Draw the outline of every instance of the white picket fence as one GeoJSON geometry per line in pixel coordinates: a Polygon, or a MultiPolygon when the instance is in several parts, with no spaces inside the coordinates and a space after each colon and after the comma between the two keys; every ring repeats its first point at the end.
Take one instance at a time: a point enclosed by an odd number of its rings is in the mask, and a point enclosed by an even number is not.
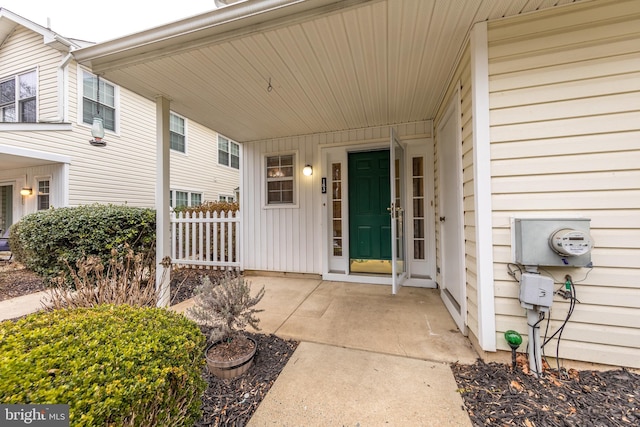
{"type": "Polygon", "coordinates": [[[240,268],[240,211],[230,211],[225,213],[210,212],[186,213],[188,212],[171,213],[170,221],[171,227],[171,256],[173,265],[204,268],[235,269],[240,268]]]}

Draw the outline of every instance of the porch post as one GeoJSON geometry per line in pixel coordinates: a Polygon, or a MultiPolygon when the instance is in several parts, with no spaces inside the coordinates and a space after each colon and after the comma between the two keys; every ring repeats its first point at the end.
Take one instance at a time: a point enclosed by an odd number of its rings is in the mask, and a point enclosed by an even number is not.
{"type": "Polygon", "coordinates": [[[496,330],[494,288],[492,220],[490,154],[489,97],[488,46],[487,22],[480,22],[473,26],[470,39],[471,49],[472,96],[474,176],[476,227],[477,288],[478,308],[478,338],[480,346],[486,351],[496,351],[496,330]]]}
{"type": "Polygon", "coordinates": [[[158,307],[167,307],[170,302],[170,265],[166,266],[163,260],[170,255],[170,233],[169,210],[170,168],[170,144],[169,121],[170,103],[168,99],[159,95],[156,99],[156,204],[156,289],[159,295],[157,303],[158,307]]]}

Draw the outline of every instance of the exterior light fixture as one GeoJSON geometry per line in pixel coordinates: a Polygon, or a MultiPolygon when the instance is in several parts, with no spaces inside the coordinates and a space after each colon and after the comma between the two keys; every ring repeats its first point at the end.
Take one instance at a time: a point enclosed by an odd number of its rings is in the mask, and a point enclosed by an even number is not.
{"type": "Polygon", "coordinates": [[[102,147],[106,146],[106,141],[103,140],[105,134],[103,121],[100,115],[100,77],[101,76],[97,75],[97,99],[96,101],[97,105],[96,116],[94,116],[92,125],[91,130],[91,134],[93,139],[89,141],[91,145],[96,146],[102,147]]]}
{"type": "Polygon", "coordinates": [[[33,194],[33,191],[31,187],[24,187],[20,190],[20,194],[23,196],[29,196],[33,194]]]}
{"type": "Polygon", "coordinates": [[[303,171],[303,175],[307,176],[311,176],[313,172],[312,167],[312,166],[308,164],[304,166],[303,171]]]}
{"type": "Polygon", "coordinates": [[[105,146],[107,142],[103,140],[105,134],[104,127],[102,119],[98,117],[93,117],[93,123],[91,129],[91,134],[93,138],[90,143],[95,146],[105,146]]]}

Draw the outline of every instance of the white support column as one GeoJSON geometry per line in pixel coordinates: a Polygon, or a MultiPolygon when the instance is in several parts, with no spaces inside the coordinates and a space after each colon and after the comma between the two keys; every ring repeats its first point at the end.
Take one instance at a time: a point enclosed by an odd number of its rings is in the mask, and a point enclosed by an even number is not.
{"type": "Polygon", "coordinates": [[[480,346],[486,351],[496,351],[496,331],[493,262],[492,207],[491,198],[491,172],[489,105],[488,39],[486,22],[481,22],[474,25],[470,37],[471,49],[472,99],[474,174],[475,207],[476,221],[476,236],[478,319],[479,323],[478,338],[480,346]]]}
{"type": "Polygon", "coordinates": [[[156,100],[156,205],[156,288],[159,293],[157,305],[164,308],[170,304],[170,264],[167,269],[163,265],[164,257],[170,257],[170,232],[169,209],[170,171],[170,137],[169,128],[170,102],[166,97],[158,96],[156,100]]]}

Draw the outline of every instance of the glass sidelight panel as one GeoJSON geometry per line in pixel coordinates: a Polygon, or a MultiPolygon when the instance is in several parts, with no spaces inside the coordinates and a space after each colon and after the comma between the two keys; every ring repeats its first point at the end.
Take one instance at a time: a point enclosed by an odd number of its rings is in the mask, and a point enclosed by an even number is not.
{"type": "Polygon", "coordinates": [[[331,167],[331,172],[332,182],[331,186],[332,212],[332,225],[333,247],[333,256],[343,256],[343,243],[342,220],[342,181],[341,177],[342,163],[333,163],[331,167]]]}
{"type": "Polygon", "coordinates": [[[424,157],[414,157],[412,160],[412,206],[413,210],[412,214],[413,218],[413,245],[414,249],[413,258],[416,260],[425,260],[425,234],[424,181],[425,177],[424,172],[424,157]]]}

